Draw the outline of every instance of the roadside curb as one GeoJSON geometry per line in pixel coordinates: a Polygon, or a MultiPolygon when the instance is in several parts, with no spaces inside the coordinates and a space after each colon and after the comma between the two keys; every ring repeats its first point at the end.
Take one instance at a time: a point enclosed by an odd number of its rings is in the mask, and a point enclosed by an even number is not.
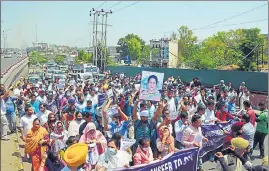
{"type": "Polygon", "coordinates": [[[19,166],[18,167],[19,171],[24,171],[24,169],[22,157],[20,149],[19,138],[18,130],[16,130],[16,138],[15,142],[16,148],[16,153],[17,151],[19,155],[18,158],[19,166]]]}

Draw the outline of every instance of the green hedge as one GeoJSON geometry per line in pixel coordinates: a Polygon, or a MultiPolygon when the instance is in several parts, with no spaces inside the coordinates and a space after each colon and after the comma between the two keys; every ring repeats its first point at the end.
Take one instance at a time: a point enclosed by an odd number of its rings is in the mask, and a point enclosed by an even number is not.
{"type": "Polygon", "coordinates": [[[260,72],[253,72],[237,71],[215,70],[199,70],[185,69],[163,68],[154,68],[132,67],[124,67],[120,66],[122,67],[108,67],[109,70],[113,73],[119,73],[124,72],[126,76],[134,76],[139,72],[143,70],[148,71],[152,71],[157,72],[164,73],[165,79],[167,79],[171,74],[175,77],[180,76],[181,80],[185,82],[185,81],[188,82],[192,81],[192,78],[197,77],[199,78],[202,84],[210,85],[214,85],[219,84],[220,80],[224,80],[227,85],[228,82],[232,82],[232,87],[237,88],[239,87],[241,82],[245,81],[247,86],[251,91],[268,92],[268,73],[260,72]]]}

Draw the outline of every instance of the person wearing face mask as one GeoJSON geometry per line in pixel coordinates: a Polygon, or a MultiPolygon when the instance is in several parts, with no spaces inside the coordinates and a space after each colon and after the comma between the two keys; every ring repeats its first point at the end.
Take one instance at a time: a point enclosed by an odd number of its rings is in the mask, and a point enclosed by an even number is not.
{"type": "Polygon", "coordinates": [[[218,118],[220,122],[227,123],[227,120],[230,119],[234,119],[234,115],[233,117],[229,112],[228,114],[227,108],[225,102],[220,102],[218,106],[219,109],[216,113],[216,118],[218,118]]]}
{"type": "Polygon", "coordinates": [[[75,114],[75,119],[70,122],[68,129],[68,137],[73,136],[78,136],[79,134],[79,129],[80,125],[84,123],[86,121],[82,119],[84,118],[83,117],[81,113],[77,111],[75,114]]]}
{"type": "Polygon", "coordinates": [[[131,159],[131,156],[125,151],[118,150],[117,141],[118,140],[113,139],[109,139],[107,147],[108,145],[107,151],[100,156],[95,168],[99,171],[103,171],[112,169],[116,168],[125,167],[129,167],[129,163],[131,159]]]}
{"type": "Polygon", "coordinates": [[[86,165],[86,170],[90,170],[94,168],[98,160],[99,156],[105,152],[106,151],[107,143],[106,139],[100,131],[96,130],[96,127],[94,123],[90,122],[89,122],[85,128],[83,132],[83,134],[80,138],[79,142],[82,143],[86,143],[88,146],[89,152],[88,150],[88,155],[86,165]]]}
{"type": "Polygon", "coordinates": [[[136,151],[136,152],[133,157],[134,159],[134,165],[145,164],[147,164],[153,161],[154,160],[152,151],[150,145],[150,140],[148,138],[144,137],[140,139],[138,143],[139,145],[136,151]]]}
{"type": "Polygon", "coordinates": [[[133,118],[135,134],[134,138],[137,140],[135,144],[133,146],[133,152],[135,152],[138,145],[138,140],[143,137],[148,137],[150,140],[152,149],[155,153],[154,154],[154,158],[157,158],[157,148],[156,144],[157,134],[156,129],[157,123],[157,119],[159,115],[161,115],[164,108],[167,104],[163,101],[160,102],[156,111],[153,117],[150,121],[148,120],[149,112],[148,110],[143,110],[145,111],[140,112],[140,119],[138,119],[137,114],[137,106],[139,101],[137,100],[135,103],[133,113],[133,118]]]}
{"type": "Polygon", "coordinates": [[[68,138],[68,131],[63,128],[63,126],[62,122],[58,121],[55,126],[55,129],[50,133],[51,147],[52,151],[57,152],[64,148],[66,146],[66,142],[68,138]]]}
{"type": "Polygon", "coordinates": [[[71,93],[68,89],[65,93],[65,96],[61,99],[60,104],[60,110],[64,110],[62,109],[68,104],[70,99],[76,100],[71,96],[71,93]]]}
{"type": "Polygon", "coordinates": [[[48,119],[46,129],[47,129],[49,133],[53,132],[55,128],[56,119],[54,114],[52,113],[51,112],[48,116],[48,119]]]}
{"type": "Polygon", "coordinates": [[[88,123],[93,122],[94,122],[93,119],[93,114],[90,112],[84,112],[83,115],[83,117],[85,121],[84,123],[80,125],[79,130],[79,134],[80,136],[83,135],[83,132],[88,123]]]}
{"type": "Polygon", "coordinates": [[[51,91],[49,92],[48,93],[47,101],[46,105],[46,109],[51,111],[56,114],[58,111],[57,104],[55,98],[53,96],[53,92],[51,91]]]}
{"type": "Polygon", "coordinates": [[[47,98],[45,94],[44,90],[41,90],[40,89],[39,94],[36,99],[42,103],[47,103],[47,98]]]}
{"type": "MultiPolygon", "coordinates": [[[[129,118],[122,112],[119,106],[117,106],[118,113],[113,115],[112,118],[112,122],[110,123],[108,123],[108,120],[105,121],[104,129],[105,131],[109,131],[112,136],[113,136],[113,134],[117,132],[122,133],[120,134],[124,136],[124,138],[127,138],[127,132],[128,126],[130,122],[129,118]],[[123,121],[121,121],[121,118],[123,118],[123,121]]],[[[107,118],[107,117],[105,118],[106,120],[107,118]]]]}
{"type": "Polygon", "coordinates": [[[84,96],[78,96],[78,102],[77,100],[75,107],[76,105],[76,111],[80,111],[78,112],[82,113],[84,108],[85,108],[86,104],[84,100],[84,96]]]}
{"type": "Polygon", "coordinates": [[[45,126],[43,125],[47,124],[48,118],[49,113],[53,113],[52,112],[46,109],[46,105],[44,104],[40,104],[39,107],[39,113],[36,114],[37,118],[39,118],[40,122],[41,122],[41,126],[45,126]]]}

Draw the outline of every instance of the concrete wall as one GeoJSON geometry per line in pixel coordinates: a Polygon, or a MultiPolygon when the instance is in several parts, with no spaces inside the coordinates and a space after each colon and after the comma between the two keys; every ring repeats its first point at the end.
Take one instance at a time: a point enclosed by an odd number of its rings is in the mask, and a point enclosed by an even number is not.
{"type": "Polygon", "coordinates": [[[175,77],[180,76],[181,80],[185,82],[191,82],[194,77],[198,77],[203,85],[214,85],[219,84],[220,80],[224,80],[226,84],[231,81],[233,87],[235,88],[239,88],[241,81],[245,81],[247,86],[251,91],[268,92],[268,73],[258,72],[233,71],[217,70],[199,70],[185,69],[163,68],[155,68],[133,67],[126,67],[120,66],[122,67],[108,67],[109,70],[113,73],[119,73],[124,72],[126,76],[134,76],[139,72],[146,71],[150,71],[164,73],[164,76],[166,80],[171,74],[175,77]]]}
{"type": "Polygon", "coordinates": [[[1,84],[4,84],[6,89],[12,85],[13,84],[20,80],[21,77],[25,77],[28,76],[28,56],[21,61],[13,65],[9,70],[4,73],[2,73],[1,84]]]}

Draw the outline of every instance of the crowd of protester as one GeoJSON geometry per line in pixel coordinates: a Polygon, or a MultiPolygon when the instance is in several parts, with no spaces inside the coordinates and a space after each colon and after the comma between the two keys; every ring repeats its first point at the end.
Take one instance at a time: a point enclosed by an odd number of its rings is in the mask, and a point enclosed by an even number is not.
{"type": "MultiPolygon", "coordinates": [[[[15,133],[18,126],[25,149],[24,160],[31,162],[33,171],[84,171],[95,170],[99,171],[150,163],[156,160],[162,160],[166,155],[185,149],[196,147],[201,148],[203,143],[209,140],[202,135],[201,124],[212,125],[218,123],[227,123],[230,119],[238,121],[232,127],[230,132],[225,131],[226,137],[221,148],[214,150],[212,154],[208,154],[208,161],[217,161],[217,169],[227,171],[239,171],[243,168],[253,171],[263,170],[268,162],[264,152],[264,140],[268,133],[268,111],[265,102],[259,102],[259,113],[256,113],[250,100],[250,93],[245,82],[240,85],[239,89],[234,89],[231,83],[225,84],[223,80],[217,85],[209,89],[203,86],[197,77],[191,83],[184,83],[178,78],[171,76],[163,82],[163,86],[161,94],[161,102],[139,100],[139,90],[135,85],[141,83],[141,73],[129,78],[123,74],[109,74],[105,72],[105,78],[96,77],[94,82],[77,80],[74,85],[68,78],[63,87],[58,79],[49,85],[45,79],[41,83],[29,83],[27,79],[22,79],[14,86],[6,90],[2,84],[1,89],[1,140],[9,140],[9,134],[15,133]],[[264,163],[258,166],[252,166],[253,150],[259,144],[260,153],[258,157],[264,159],[264,163]],[[113,96],[106,98],[103,104],[99,104],[98,95],[113,90],[113,96]],[[135,143],[127,149],[121,149],[122,139],[134,139],[135,143]],[[203,138],[199,144],[193,140],[198,133],[203,138]],[[177,111],[178,117],[172,120],[170,116],[171,111],[177,111]],[[108,114],[112,106],[116,112],[112,115],[108,114]],[[200,94],[202,99],[198,102],[195,97],[200,94]],[[17,125],[17,116],[19,120],[19,125],[17,125]]],[[[203,170],[203,159],[199,157],[197,170],[203,170]]]]}

